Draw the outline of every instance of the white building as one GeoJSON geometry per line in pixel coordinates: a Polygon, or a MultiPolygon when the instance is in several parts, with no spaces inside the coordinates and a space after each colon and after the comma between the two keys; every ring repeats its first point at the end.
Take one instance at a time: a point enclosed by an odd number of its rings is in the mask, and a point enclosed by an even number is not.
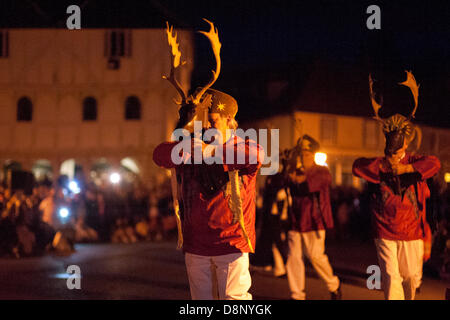
{"type": "MultiPolygon", "coordinates": [[[[117,170],[121,162],[133,171],[138,171],[143,181],[149,182],[162,172],[152,162],[152,151],[158,143],[169,138],[177,118],[177,107],[173,101],[177,93],[170,83],[162,79],[162,75],[168,75],[170,68],[169,48],[164,29],[84,29],[80,30],[52,29],[12,29],[0,31],[0,162],[4,167],[18,162],[24,170],[34,170],[38,175],[49,168],[54,177],[60,173],[61,168],[73,168],[74,162],[83,169],[84,174],[89,174],[93,167],[108,164],[117,170]]],[[[193,61],[193,32],[179,30],[180,49],[186,63],[178,77],[184,88],[189,88],[193,61]]],[[[5,170],[1,170],[0,179],[4,174],[5,170]]]]}

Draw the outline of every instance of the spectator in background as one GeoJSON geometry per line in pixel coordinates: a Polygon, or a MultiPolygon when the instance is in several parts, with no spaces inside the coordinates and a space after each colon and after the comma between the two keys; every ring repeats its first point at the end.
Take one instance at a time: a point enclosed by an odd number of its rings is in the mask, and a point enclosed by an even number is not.
{"type": "Polygon", "coordinates": [[[275,175],[267,177],[263,192],[263,204],[261,210],[261,229],[257,238],[256,250],[251,261],[253,270],[258,270],[258,266],[262,266],[266,272],[272,269],[274,277],[283,277],[286,273],[285,265],[287,257],[287,232],[289,228],[288,212],[291,204],[288,200],[293,200],[287,196],[282,172],[275,175]]]}
{"type": "Polygon", "coordinates": [[[158,241],[162,239],[162,224],[161,219],[158,208],[158,200],[156,194],[156,189],[155,191],[150,193],[149,198],[149,233],[150,239],[154,241],[158,241]]]}
{"type": "Polygon", "coordinates": [[[39,206],[39,209],[42,213],[41,218],[42,216],[42,221],[54,229],[56,216],[55,218],[55,214],[56,208],[55,194],[55,190],[56,189],[52,188],[48,191],[48,193],[45,197],[41,202],[39,206]]]}
{"type": "Polygon", "coordinates": [[[0,251],[1,255],[11,255],[19,259],[20,255],[18,245],[18,238],[16,228],[16,224],[19,213],[20,201],[16,194],[12,194],[10,189],[5,189],[3,196],[3,209],[0,221],[0,251]]]}
{"type": "Polygon", "coordinates": [[[88,185],[85,191],[84,197],[85,205],[85,225],[97,231],[101,230],[101,221],[99,205],[98,199],[98,195],[93,185],[88,185]]]}
{"type": "Polygon", "coordinates": [[[109,239],[109,233],[108,226],[106,218],[105,209],[105,202],[104,193],[100,190],[98,190],[96,195],[96,199],[98,207],[99,221],[99,239],[102,241],[108,241],[109,239]]]}

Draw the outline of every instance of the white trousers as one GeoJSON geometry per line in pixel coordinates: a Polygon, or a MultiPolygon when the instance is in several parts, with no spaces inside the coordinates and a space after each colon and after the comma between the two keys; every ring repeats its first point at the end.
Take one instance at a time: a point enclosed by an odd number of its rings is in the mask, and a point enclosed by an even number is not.
{"type": "Polygon", "coordinates": [[[249,270],[249,257],[248,253],[238,253],[216,256],[204,256],[187,253],[185,255],[185,261],[190,287],[191,298],[194,300],[251,300],[252,296],[248,291],[251,286],[251,278],[249,270]]]}
{"type": "Polygon", "coordinates": [[[325,251],[325,230],[321,230],[317,231],[307,232],[288,231],[288,239],[289,251],[286,266],[288,281],[291,293],[291,299],[304,300],[306,296],[305,293],[305,267],[303,258],[305,254],[309,259],[312,265],[318,274],[325,282],[329,291],[332,292],[336,291],[339,287],[340,282],[337,276],[333,275],[333,271],[325,251]]]}
{"type": "Polygon", "coordinates": [[[382,277],[382,285],[386,300],[414,300],[416,290],[421,284],[423,262],[424,248],[423,240],[401,241],[397,241],[382,239],[375,239],[375,243],[382,277]]]}

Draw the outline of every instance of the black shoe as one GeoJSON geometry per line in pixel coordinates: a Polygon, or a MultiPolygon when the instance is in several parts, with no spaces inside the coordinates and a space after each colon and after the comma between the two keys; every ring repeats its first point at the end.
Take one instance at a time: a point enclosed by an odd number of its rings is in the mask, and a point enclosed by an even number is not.
{"type": "Polygon", "coordinates": [[[331,300],[342,300],[342,295],[341,284],[340,282],[338,289],[336,291],[332,292],[330,292],[331,296],[331,300]]]}

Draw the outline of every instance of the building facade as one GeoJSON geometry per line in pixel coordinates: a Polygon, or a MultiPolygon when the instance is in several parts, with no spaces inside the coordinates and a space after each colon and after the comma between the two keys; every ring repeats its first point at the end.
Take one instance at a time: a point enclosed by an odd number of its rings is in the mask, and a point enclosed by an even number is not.
{"type": "MultiPolygon", "coordinates": [[[[14,166],[33,171],[39,176],[45,171],[54,177],[62,173],[70,172],[70,168],[81,168],[85,175],[92,173],[93,168],[107,166],[113,169],[123,166],[140,175],[142,181],[151,182],[163,173],[152,162],[152,151],[158,143],[169,138],[177,118],[177,107],[173,100],[178,94],[170,83],[162,79],[162,75],[168,75],[170,68],[170,55],[164,29],[87,29],[77,30],[55,29],[11,29],[0,31],[1,41],[0,58],[0,163],[4,166],[0,178],[5,178],[5,168],[14,166]]],[[[189,88],[194,56],[192,31],[180,30],[178,37],[183,58],[187,63],[177,76],[184,88],[189,88]]]]}

